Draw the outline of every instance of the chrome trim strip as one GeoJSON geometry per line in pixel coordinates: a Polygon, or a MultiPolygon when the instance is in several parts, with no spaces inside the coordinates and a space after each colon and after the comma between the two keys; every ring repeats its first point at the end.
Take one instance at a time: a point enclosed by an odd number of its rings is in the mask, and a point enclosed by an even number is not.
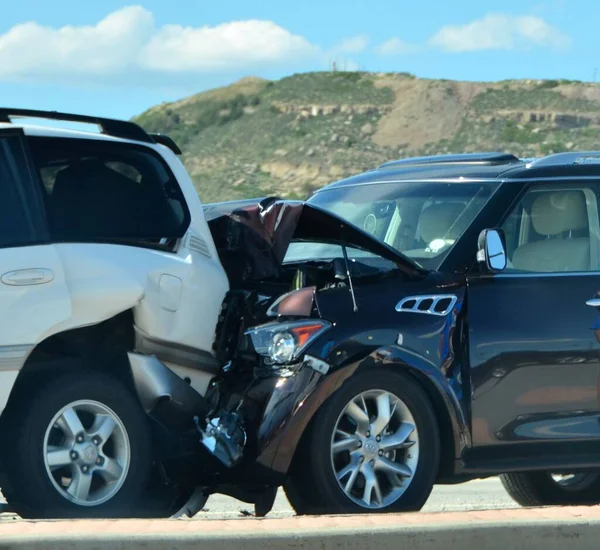
{"type": "Polygon", "coordinates": [[[33,350],[35,346],[33,345],[14,345],[12,346],[0,346],[0,371],[6,371],[21,370],[30,354],[33,350]]]}
{"type": "Polygon", "coordinates": [[[425,314],[439,316],[446,316],[452,311],[457,301],[457,296],[453,295],[421,295],[419,296],[411,296],[403,298],[395,307],[396,312],[401,312],[425,314]],[[435,311],[436,306],[440,301],[450,299],[449,305],[442,311],[435,311]],[[427,310],[423,310],[419,309],[419,305],[423,302],[428,300],[432,300],[432,303],[427,310]],[[404,307],[407,302],[415,302],[412,307],[404,307]]]}

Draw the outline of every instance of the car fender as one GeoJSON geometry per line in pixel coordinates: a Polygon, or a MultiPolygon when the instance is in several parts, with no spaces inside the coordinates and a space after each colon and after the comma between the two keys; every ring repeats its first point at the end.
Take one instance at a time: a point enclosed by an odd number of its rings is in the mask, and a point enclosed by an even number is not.
{"type": "Polygon", "coordinates": [[[470,441],[466,416],[461,405],[459,393],[444,375],[441,370],[425,358],[399,346],[386,346],[377,349],[362,358],[323,375],[305,364],[296,375],[276,387],[265,409],[263,420],[259,429],[259,448],[258,463],[281,474],[287,473],[301,439],[310,423],[323,404],[353,375],[366,369],[401,369],[417,378],[429,395],[443,408],[440,412],[448,418],[452,431],[455,457],[459,457],[470,441]]]}

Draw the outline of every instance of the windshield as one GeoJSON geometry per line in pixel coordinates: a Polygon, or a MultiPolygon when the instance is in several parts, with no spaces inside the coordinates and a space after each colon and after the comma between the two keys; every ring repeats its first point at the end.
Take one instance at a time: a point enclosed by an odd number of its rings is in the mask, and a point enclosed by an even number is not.
{"type": "MultiPolygon", "coordinates": [[[[489,199],[497,187],[497,183],[439,183],[421,182],[415,183],[388,182],[382,183],[342,187],[320,192],[310,197],[309,202],[327,210],[356,225],[428,269],[438,269],[443,260],[489,199]]],[[[339,246],[303,242],[291,244],[285,261],[297,261],[303,259],[322,259],[340,256],[341,250],[339,246]]],[[[349,256],[356,258],[367,258],[372,255],[364,251],[349,248],[349,256]]]]}

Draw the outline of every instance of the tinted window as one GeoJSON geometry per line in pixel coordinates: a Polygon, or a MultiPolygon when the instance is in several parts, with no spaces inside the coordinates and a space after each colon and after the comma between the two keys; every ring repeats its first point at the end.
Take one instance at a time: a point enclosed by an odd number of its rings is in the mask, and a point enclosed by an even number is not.
{"type": "Polygon", "coordinates": [[[535,187],[528,191],[513,210],[503,225],[506,236],[509,263],[507,269],[511,270],[542,273],[595,271],[600,269],[598,246],[599,227],[598,214],[598,206],[594,186],[572,184],[567,187],[555,187],[545,186],[535,187]]]}
{"type": "Polygon", "coordinates": [[[41,241],[43,222],[35,215],[37,202],[36,190],[33,184],[25,153],[22,146],[23,142],[21,137],[17,135],[10,136],[2,135],[0,139],[0,246],[4,247],[13,246],[21,246],[41,241]]]}
{"type": "Polygon", "coordinates": [[[33,159],[41,176],[45,195],[47,215],[52,240],[59,242],[114,241],[138,242],[169,247],[185,233],[189,220],[188,211],[179,187],[168,167],[157,154],[146,148],[123,144],[106,143],[97,141],[49,138],[30,138],[33,159]]]}

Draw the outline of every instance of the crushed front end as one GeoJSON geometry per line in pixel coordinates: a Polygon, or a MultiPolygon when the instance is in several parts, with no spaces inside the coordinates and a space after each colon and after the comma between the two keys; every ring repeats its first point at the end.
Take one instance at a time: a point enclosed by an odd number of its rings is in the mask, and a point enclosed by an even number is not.
{"type": "MultiPolygon", "coordinates": [[[[231,289],[224,301],[217,327],[214,352],[222,368],[210,384],[205,396],[210,408],[210,415],[195,418],[202,445],[224,468],[212,478],[215,492],[222,492],[245,500],[250,486],[267,488],[281,485],[287,472],[286,465],[306,424],[295,423],[298,417],[309,418],[315,411],[298,414],[301,409],[317,408],[321,402],[316,396],[324,379],[335,385],[336,377],[329,376],[330,364],[327,359],[334,343],[330,336],[338,320],[343,317],[356,318],[357,304],[346,247],[367,250],[392,266],[391,270],[362,265],[356,276],[377,285],[379,281],[414,280],[425,277],[424,271],[386,245],[328,213],[305,203],[269,200],[259,204],[222,211],[213,219],[208,219],[221,260],[229,276],[231,289]],[[284,262],[291,241],[333,244],[344,252],[329,259],[284,262]],[[279,456],[287,457],[280,465],[279,456]],[[321,299],[326,313],[320,309],[321,299]]],[[[340,363],[352,361],[352,353],[347,350],[338,357],[340,363]]]]}

